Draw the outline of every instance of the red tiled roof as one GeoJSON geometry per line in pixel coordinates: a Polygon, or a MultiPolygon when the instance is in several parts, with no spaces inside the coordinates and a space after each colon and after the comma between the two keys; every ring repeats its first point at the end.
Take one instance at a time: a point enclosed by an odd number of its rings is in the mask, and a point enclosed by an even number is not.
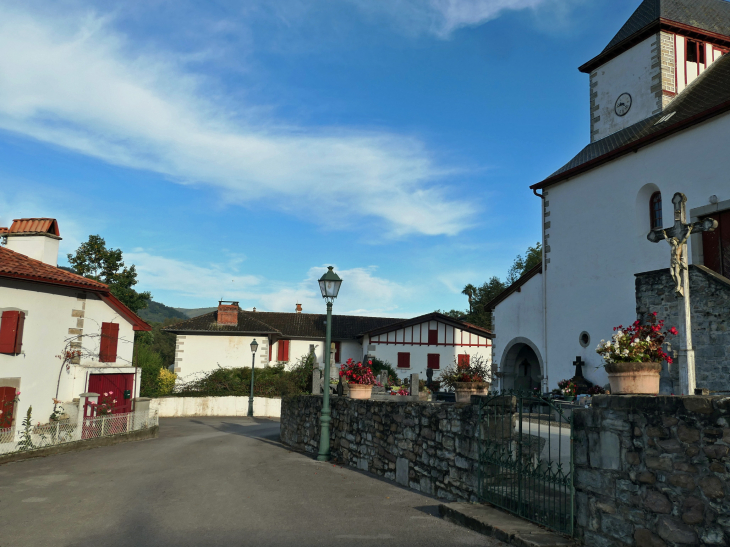
{"type": "Polygon", "coordinates": [[[57,220],[49,218],[24,218],[22,219],[14,219],[13,223],[9,229],[9,233],[46,233],[57,236],[60,236],[57,220]]]}
{"type": "Polygon", "coordinates": [[[0,227],[0,235],[3,235],[8,233],[8,228],[6,227],[0,227]]]}
{"type": "Polygon", "coordinates": [[[44,263],[3,247],[0,247],[0,277],[11,278],[89,290],[99,294],[102,300],[122,315],[132,324],[134,330],[150,331],[151,327],[128,308],[109,291],[108,285],[61,269],[44,263]]]}
{"type": "Polygon", "coordinates": [[[0,277],[7,277],[73,287],[102,291],[108,291],[108,285],[60,269],[0,246],[0,277]]]}

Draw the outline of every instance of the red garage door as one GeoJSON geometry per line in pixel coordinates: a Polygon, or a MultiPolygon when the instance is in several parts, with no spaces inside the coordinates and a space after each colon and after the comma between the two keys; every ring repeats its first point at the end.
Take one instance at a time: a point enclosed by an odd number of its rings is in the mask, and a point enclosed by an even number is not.
{"type": "Polygon", "coordinates": [[[12,387],[0,387],[0,429],[8,428],[12,427],[16,388],[12,387]]]}
{"type": "Polygon", "coordinates": [[[104,393],[113,392],[113,398],[117,400],[114,406],[113,413],[126,413],[132,411],[132,398],[124,399],[124,392],[129,391],[133,396],[134,382],[134,374],[91,374],[89,378],[88,391],[100,394],[100,400],[104,393]]]}

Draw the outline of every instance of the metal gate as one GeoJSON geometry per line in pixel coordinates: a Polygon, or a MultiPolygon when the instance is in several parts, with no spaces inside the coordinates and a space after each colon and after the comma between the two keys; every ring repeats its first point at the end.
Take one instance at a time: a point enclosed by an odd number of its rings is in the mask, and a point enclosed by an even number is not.
{"type": "Polygon", "coordinates": [[[506,510],[520,517],[568,535],[573,535],[574,498],[573,479],[573,439],[572,416],[567,416],[560,406],[536,393],[505,392],[501,394],[480,398],[479,457],[478,494],[481,500],[506,510]]]}

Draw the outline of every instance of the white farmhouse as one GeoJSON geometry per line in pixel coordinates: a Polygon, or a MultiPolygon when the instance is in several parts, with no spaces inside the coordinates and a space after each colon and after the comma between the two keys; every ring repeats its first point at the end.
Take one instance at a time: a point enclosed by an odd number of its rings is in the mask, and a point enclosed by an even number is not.
{"type": "Polygon", "coordinates": [[[134,331],[152,329],[110,293],[107,285],[66,271],[56,267],[60,235],[57,220],[42,218],[15,220],[10,228],[0,228],[0,237],[7,243],[0,247],[0,411],[0,429],[15,428],[18,432],[18,425],[31,405],[34,422],[47,422],[54,409],[53,399],[57,399],[72,414],[73,399],[86,392],[101,393],[112,390],[119,394],[114,412],[130,412],[139,393],[139,375],[132,363],[134,331]],[[66,350],[81,353],[64,364],[63,359],[66,350]],[[14,403],[17,390],[21,392],[18,403],[14,403]]]}
{"type": "Polygon", "coordinates": [[[730,159],[726,150],[730,131],[730,54],[730,3],[723,0],[645,0],[604,50],[579,69],[589,75],[590,97],[590,144],[552,175],[530,188],[543,200],[543,264],[529,272],[489,306],[494,312],[495,358],[504,387],[525,387],[541,381],[545,390],[554,388],[560,380],[573,377],[576,355],[588,364],[585,376],[601,386],[608,380],[595,349],[599,340],[610,338],[616,325],[632,323],[636,317],[635,274],[669,268],[669,246],[648,242],[647,235],[654,227],[671,226],[674,220],[672,197],[677,191],[686,194],[688,216],[694,221],[710,216],[721,223],[715,233],[691,235],[690,262],[714,270],[723,284],[730,275],[730,159]]]}
{"type": "MultiPolygon", "coordinates": [[[[313,351],[317,362],[323,368],[326,325],[326,314],[305,314],[298,303],[294,313],[247,311],[240,309],[237,302],[221,302],[217,311],[175,324],[164,329],[177,335],[175,371],[185,378],[212,371],[219,367],[250,367],[253,359],[250,348],[253,338],[259,344],[255,364],[258,368],[281,362],[291,364],[313,351]]],[[[491,332],[438,313],[432,313],[409,320],[402,319],[338,315],[332,316],[333,365],[340,365],[350,358],[359,361],[370,355],[391,363],[403,379],[415,372],[425,379],[427,368],[434,369],[434,378],[438,378],[438,371],[457,360],[464,362],[475,356],[482,356],[487,363],[491,363],[491,332]]]]}

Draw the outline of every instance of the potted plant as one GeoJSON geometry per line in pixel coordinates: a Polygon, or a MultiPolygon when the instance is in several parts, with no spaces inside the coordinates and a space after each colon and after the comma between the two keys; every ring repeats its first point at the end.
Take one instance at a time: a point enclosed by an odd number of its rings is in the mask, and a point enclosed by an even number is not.
{"type": "Polygon", "coordinates": [[[353,399],[370,399],[372,392],[373,385],[380,385],[376,380],[371,368],[370,369],[371,360],[366,366],[361,362],[355,362],[351,357],[341,368],[339,374],[343,381],[347,383],[349,388],[349,396],[353,399]]]}
{"type": "Polygon", "coordinates": [[[576,393],[577,387],[575,383],[571,380],[563,380],[557,384],[563,396],[564,400],[569,401],[574,401],[576,398],[576,393]]]}
{"type": "Polygon", "coordinates": [[[612,394],[648,394],[655,395],[659,393],[659,384],[662,362],[672,363],[672,358],[663,351],[662,347],[667,336],[678,334],[676,327],[664,330],[664,320],[656,322],[657,313],[653,312],[653,323],[643,325],[638,321],[626,328],[621,326],[614,328],[614,334],[609,341],[602,340],[595,351],[603,358],[608,376],[612,394]]]}
{"type": "Polygon", "coordinates": [[[489,389],[491,377],[490,372],[490,368],[485,359],[481,356],[474,356],[467,362],[458,363],[455,358],[454,364],[446,368],[442,373],[440,377],[441,382],[455,391],[455,398],[456,402],[470,402],[472,395],[486,395],[489,389]]]}

